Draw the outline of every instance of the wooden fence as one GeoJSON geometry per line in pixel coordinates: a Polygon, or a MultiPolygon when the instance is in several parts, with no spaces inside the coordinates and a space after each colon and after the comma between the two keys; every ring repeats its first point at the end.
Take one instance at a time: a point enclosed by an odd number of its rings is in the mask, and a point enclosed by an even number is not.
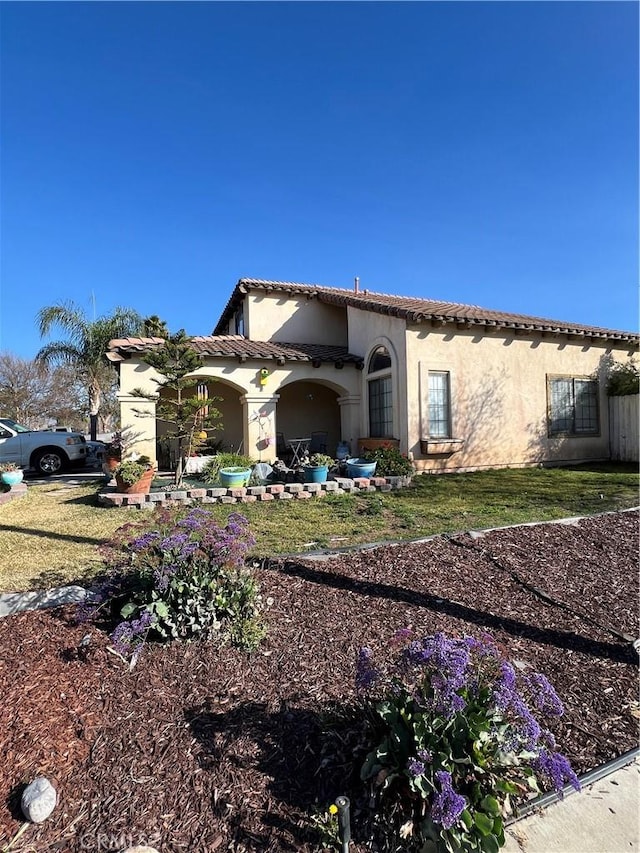
{"type": "Polygon", "coordinates": [[[639,458],[639,419],[640,409],[639,405],[640,395],[615,396],[609,397],[609,417],[610,455],[612,460],[637,462],[639,458]]]}

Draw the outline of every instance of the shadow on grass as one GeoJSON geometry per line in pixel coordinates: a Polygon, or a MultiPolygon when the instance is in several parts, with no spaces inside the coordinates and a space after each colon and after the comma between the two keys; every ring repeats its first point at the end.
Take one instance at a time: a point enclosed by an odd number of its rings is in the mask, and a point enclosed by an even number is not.
{"type": "Polygon", "coordinates": [[[29,591],[35,591],[45,589],[52,589],[67,586],[82,586],[86,588],[95,585],[100,579],[100,571],[104,569],[103,563],[97,563],[93,566],[88,568],[71,576],[56,570],[44,570],[29,579],[29,591]]]}
{"type": "Polygon", "coordinates": [[[54,532],[35,528],[31,528],[15,525],[0,524],[0,532],[4,531],[25,534],[42,538],[86,544],[99,545],[104,542],[104,538],[91,537],[74,534],[67,534],[54,532]]]}
{"type": "Polygon", "coordinates": [[[549,645],[619,662],[637,664],[637,655],[631,644],[619,644],[596,640],[567,631],[550,628],[542,628],[510,617],[497,615],[479,610],[425,593],[383,583],[357,580],[333,572],[321,571],[290,561],[275,565],[267,561],[262,565],[265,569],[288,575],[293,575],[311,583],[322,584],[372,598],[383,598],[421,607],[472,623],[486,629],[502,630],[514,636],[526,638],[540,644],[549,645]]]}
{"type": "Polygon", "coordinates": [[[86,495],[66,499],[60,502],[66,505],[71,505],[95,507],[99,506],[98,499],[99,489],[98,491],[90,493],[86,495]]]}

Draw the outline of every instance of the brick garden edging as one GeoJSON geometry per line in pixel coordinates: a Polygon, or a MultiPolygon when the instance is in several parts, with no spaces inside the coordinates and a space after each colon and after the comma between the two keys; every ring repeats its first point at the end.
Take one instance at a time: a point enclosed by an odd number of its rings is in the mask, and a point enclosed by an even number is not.
{"type": "Polygon", "coordinates": [[[338,478],[322,483],[296,483],[230,488],[217,487],[205,488],[191,488],[177,491],[167,490],[154,490],[147,494],[128,494],[118,493],[114,487],[108,487],[99,493],[98,501],[101,506],[152,509],[157,506],[166,507],[197,503],[247,503],[263,501],[319,498],[327,494],[338,495],[360,492],[385,492],[400,489],[409,485],[411,478],[404,476],[394,477],[352,478],[338,478]]]}
{"type": "Polygon", "coordinates": [[[13,486],[5,491],[0,491],[0,504],[6,503],[16,498],[22,497],[27,494],[27,483],[22,482],[13,486]]]}

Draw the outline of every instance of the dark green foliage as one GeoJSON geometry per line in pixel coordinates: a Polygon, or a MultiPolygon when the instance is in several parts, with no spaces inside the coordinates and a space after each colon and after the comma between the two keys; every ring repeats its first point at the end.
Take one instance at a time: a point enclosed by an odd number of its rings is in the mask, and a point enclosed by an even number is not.
{"type": "Polygon", "coordinates": [[[143,328],[145,337],[160,337],[165,339],[169,337],[169,331],[166,322],[162,320],[156,315],[152,315],[145,318],[143,322],[143,328]]]}
{"type": "Polygon", "coordinates": [[[608,396],[625,396],[638,394],[640,390],[640,373],[638,368],[632,361],[624,364],[615,363],[610,367],[607,389],[608,396]]]}
{"type": "Polygon", "coordinates": [[[402,455],[397,448],[390,446],[365,451],[362,456],[366,461],[376,461],[376,476],[404,476],[414,474],[414,469],[412,463],[406,456],[402,455]]]}
{"type": "Polygon", "coordinates": [[[219,453],[211,459],[204,465],[202,473],[199,478],[206,483],[217,483],[219,480],[219,472],[221,468],[228,468],[232,467],[245,468],[251,468],[255,463],[250,457],[239,454],[231,453],[219,453]]]}
{"type": "Polygon", "coordinates": [[[113,384],[115,377],[113,366],[105,357],[110,340],[136,333],[141,328],[142,320],[134,310],[117,307],[111,315],[90,320],[82,309],[71,301],[41,308],[37,316],[38,327],[41,337],[48,335],[55,326],[67,334],[67,340],[50,342],[40,349],[35,360],[50,365],[68,365],[76,372],[78,379],[86,390],[89,403],[91,440],[96,440],[97,418],[105,391],[113,384]]]}

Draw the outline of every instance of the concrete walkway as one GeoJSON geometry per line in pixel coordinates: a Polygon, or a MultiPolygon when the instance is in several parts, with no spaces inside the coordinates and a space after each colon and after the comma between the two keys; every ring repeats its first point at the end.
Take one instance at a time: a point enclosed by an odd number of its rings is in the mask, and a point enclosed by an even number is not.
{"type": "Polygon", "coordinates": [[[510,825],[505,832],[506,842],[502,850],[506,853],[637,853],[640,849],[640,762],[637,758],[634,762],[583,788],[581,792],[568,795],[564,800],[557,802],[510,825]]]}

